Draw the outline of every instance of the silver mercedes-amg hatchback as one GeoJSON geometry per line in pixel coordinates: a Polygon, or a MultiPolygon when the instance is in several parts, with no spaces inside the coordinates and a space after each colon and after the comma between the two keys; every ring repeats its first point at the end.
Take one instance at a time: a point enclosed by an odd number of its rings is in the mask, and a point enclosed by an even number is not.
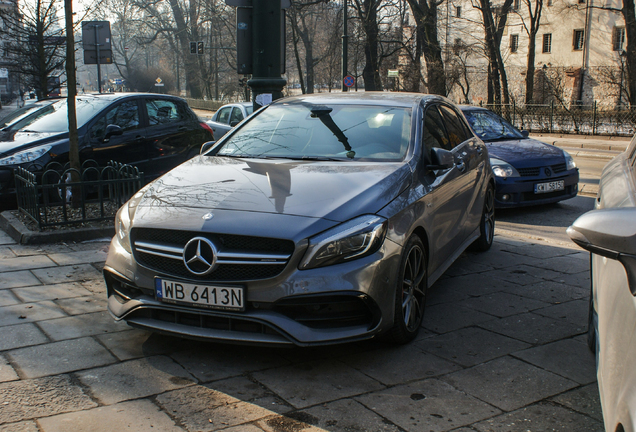
{"type": "Polygon", "coordinates": [[[104,273],[108,291],[108,307],[114,318],[148,330],[185,337],[246,343],[293,344],[302,346],[348,342],[386,335],[399,344],[408,342],[418,334],[425,308],[427,290],[468,246],[487,251],[492,242],[494,230],[494,183],[486,147],[471,131],[459,109],[443,97],[403,93],[332,93],[281,99],[252,115],[200,154],[146,186],[120,209],[104,273]]]}

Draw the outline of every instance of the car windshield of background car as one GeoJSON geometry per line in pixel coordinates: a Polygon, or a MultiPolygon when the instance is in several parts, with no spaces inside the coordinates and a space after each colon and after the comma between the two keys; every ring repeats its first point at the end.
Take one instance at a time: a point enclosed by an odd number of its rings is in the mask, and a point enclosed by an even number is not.
{"type": "MultiPolygon", "coordinates": [[[[26,119],[19,126],[19,131],[24,132],[34,132],[57,133],[68,132],[67,100],[61,100],[48,106],[26,119]]],[[[97,113],[113,101],[113,100],[93,98],[76,98],[77,127],[80,128],[97,113]]]]}
{"type": "Polygon", "coordinates": [[[304,103],[273,105],[267,108],[247,123],[226,141],[216,154],[220,156],[247,157],[262,157],[301,159],[323,158],[344,160],[359,159],[391,161],[402,161],[410,143],[411,123],[411,109],[402,107],[347,105],[311,105],[304,103]]]}
{"type": "Polygon", "coordinates": [[[466,118],[477,135],[480,138],[485,141],[503,140],[510,139],[524,139],[524,136],[505,120],[497,115],[488,111],[465,111],[464,113],[466,118]]]}
{"type": "Polygon", "coordinates": [[[39,110],[45,108],[45,105],[29,105],[31,106],[24,107],[17,110],[3,118],[0,122],[0,129],[4,130],[6,128],[10,128],[6,130],[11,130],[14,125],[26,118],[32,115],[39,110]]]}

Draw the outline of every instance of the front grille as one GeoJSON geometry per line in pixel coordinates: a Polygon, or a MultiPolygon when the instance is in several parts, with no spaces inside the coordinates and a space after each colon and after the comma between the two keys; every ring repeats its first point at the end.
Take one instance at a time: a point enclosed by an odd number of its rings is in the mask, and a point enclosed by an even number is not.
{"type": "MultiPolygon", "coordinates": [[[[518,168],[517,170],[521,177],[530,177],[539,176],[541,171],[542,167],[533,167],[529,168],[518,168]]],[[[564,162],[560,164],[552,165],[550,168],[553,174],[557,174],[563,172],[567,170],[567,166],[564,162]]]]}
{"type": "Polygon", "coordinates": [[[294,249],[294,243],[289,240],[259,237],[171,230],[165,230],[140,228],[132,230],[131,235],[134,256],[138,263],[163,275],[200,281],[223,282],[229,282],[265,279],[275,277],[283,271],[294,249]],[[217,267],[211,272],[204,275],[198,275],[190,272],[183,262],[183,250],[187,243],[194,237],[204,237],[211,241],[217,249],[217,267]]]}
{"type": "Polygon", "coordinates": [[[565,163],[560,164],[554,165],[551,166],[552,172],[556,174],[559,173],[563,172],[567,170],[567,167],[565,163]]]}
{"type": "Polygon", "coordinates": [[[261,323],[233,316],[219,316],[172,310],[168,310],[143,308],[135,310],[126,319],[132,320],[139,318],[145,318],[172,324],[179,324],[197,328],[248,333],[272,335],[281,335],[272,328],[261,323]]]}
{"type": "Polygon", "coordinates": [[[539,174],[540,168],[536,167],[537,168],[521,168],[517,169],[521,177],[538,176],[539,174]]]}

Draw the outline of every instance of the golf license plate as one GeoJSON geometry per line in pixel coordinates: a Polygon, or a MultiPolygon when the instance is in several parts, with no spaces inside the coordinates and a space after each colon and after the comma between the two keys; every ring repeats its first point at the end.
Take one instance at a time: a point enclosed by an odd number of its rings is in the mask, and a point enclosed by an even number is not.
{"type": "Polygon", "coordinates": [[[211,309],[234,310],[244,310],[245,306],[244,291],[244,287],[230,286],[220,286],[201,284],[196,284],[179,281],[155,278],[155,290],[157,299],[164,302],[179,304],[193,305],[206,307],[211,309]]]}
{"type": "Polygon", "coordinates": [[[564,180],[556,181],[536,184],[534,190],[534,194],[546,193],[564,190],[564,180]]]}

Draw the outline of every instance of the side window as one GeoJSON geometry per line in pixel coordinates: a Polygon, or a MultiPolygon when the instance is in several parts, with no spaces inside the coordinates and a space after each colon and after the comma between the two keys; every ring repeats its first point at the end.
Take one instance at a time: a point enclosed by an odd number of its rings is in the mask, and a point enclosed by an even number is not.
{"type": "Polygon", "coordinates": [[[234,107],[230,118],[230,124],[233,122],[239,122],[243,120],[243,115],[239,107],[234,107]]]}
{"type": "Polygon", "coordinates": [[[460,144],[468,139],[465,128],[463,126],[462,122],[457,115],[453,110],[446,106],[441,105],[439,108],[442,113],[445,120],[446,127],[451,146],[454,147],[460,144]]]}
{"type": "Polygon", "coordinates": [[[225,107],[220,110],[218,115],[217,118],[217,122],[223,123],[225,124],[229,124],[229,118],[231,113],[232,107],[225,107]]]}
{"type": "Polygon", "coordinates": [[[167,100],[155,99],[146,101],[146,107],[150,126],[170,123],[179,121],[183,119],[183,113],[179,110],[178,106],[175,102],[167,100]]]}
{"type": "Polygon", "coordinates": [[[107,111],[92,127],[90,133],[91,138],[96,138],[98,139],[104,136],[105,130],[108,125],[116,125],[121,127],[123,131],[132,130],[139,127],[139,114],[138,105],[136,100],[127,101],[107,111]]]}
{"type": "Polygon", "coordinates": [[[430,155],[431,149],[435,147],[444,149],[451,150],[451,146],[445,131],[444,124],[438,110],[435,106],[431,106],[426,110],[424,118],[423,143],[426,150],[425,151],[426,155],[430,155]]]}

